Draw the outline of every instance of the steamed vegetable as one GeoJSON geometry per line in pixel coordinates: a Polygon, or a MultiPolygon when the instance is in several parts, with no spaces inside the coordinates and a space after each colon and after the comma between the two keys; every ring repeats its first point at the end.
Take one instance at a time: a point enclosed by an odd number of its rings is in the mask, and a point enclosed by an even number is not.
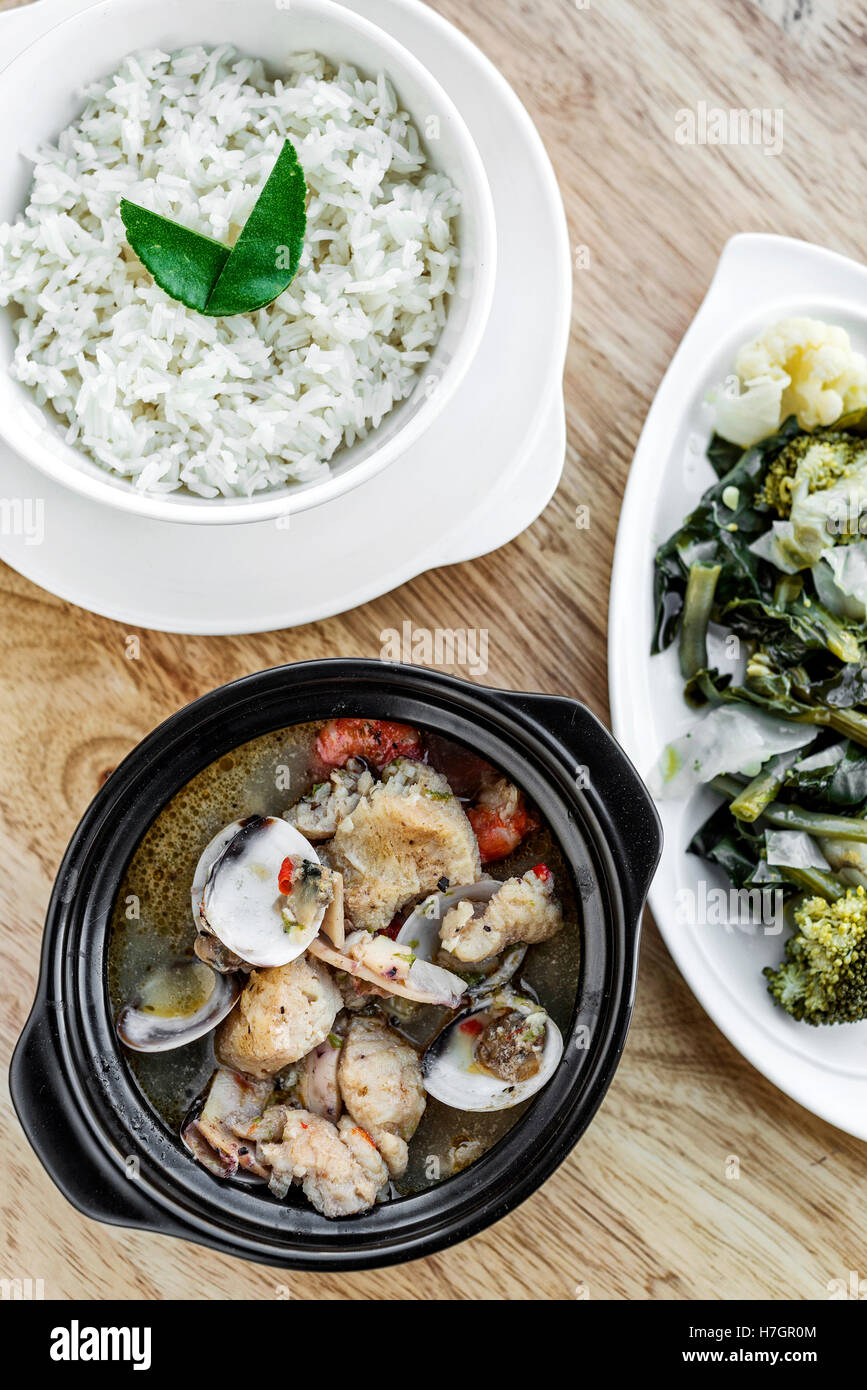
{"type": "Polygon", "coordinates": [[[829,426],[843,414],[867,406],[867,359],[852,348],[848,334],[843,328],[805,317],[794,317],[776,323],[741,348],[734,363],[739,393],[726,395],[717,405],[717,432],[726,439],[745,447],[773,433],[788,415],[795,415],[803,429],[829,426]]]}
{"type": "Polygon", "coordinates": [[[836,615],[853,620],[862,625],[867,617],[867,541],[860,540],[824,550],[821,557],[812,570],[813,580],[821,602],[836,615]]]}
{"type": "Polygon", "coordinates": [[[775,523],[775,543],[767,557],[788,573],[813,566],[835,546],[861,537],[861,518],[867,526],[867,440],[854,434],[832,431],[818,436],[801,434],[786,446],[775,459],[764,478],[759,504],[774,509],[789,525],[775,523]]]}
{"type": "Polygon", "coordinates": [[[798,432],[797,420],[789,419],[775,435],[746,451],[734,450],[715,435],[707,453],[719,475],[719,481],[705,491],[698,506],[678,530],[657,552],[655,584],[656,627],[653,651],[663,651],[678,636],[691,564],[697,562],[720,567],[715,594],[716,607],[748,595],[773,599],[774,576],[764,570],[749,544],[770,527],[771,518],[766,507],[756,505],[768,466],[798,432]]]}
{"type": "Polygon", "coordinates": [[[679,738],[667,745],[660,760],[658,794],[669,796],[684,795],[701,783],[709,782],[722,772],[732,771],[750,774],[757,771],[768,758],[775,754],[801,748],[815,738],[815,730],[805,725],[798,726],[757,711],[742,710],[734,706],[721,707],[711,711],[679,738]]]}
{"type": "MultiPolygon", "coordinates": [[[[840,526],[839,495],[827,512],[828,532],[820,536],[823,492],[809,492],[810,482],[823,483],[837,470],[848,468],[847,486],[864,485],[865,522],[867,526],[867,443],[857,436],[827,435],[833,445],[819,450],[820,439],[802,434],[793,417],[773,436],[745,452],[707,492],[681,528],[657,551],[655,592],[657,617],[654,650],[661,651],[677,638],[688,701],[696,706],[738,704],[802,725],[826,727],[867,747],[867,679],[864,624],[841,584],[859,593],[861,554],[850,566],[833,558],[851,548],[840,526]],[[742,657],[739,669],[721,670],[708,659],[708,632],[717,629],[735,644],[742,657]],[[820,562],[825,568],[822,593],[833,597],[835,612],[823,602],[812,567],[820,562]],[[789,506],[789,518],[779,521],[779,511],[789,506]]],[[[730,462],[730,453],[715,440],[715,462],[730,462]]],[[[831,487],[840,487],[841,472],[831,487]]],[[[734,762],[725,770],[741,770],[734,762]]]]}
{"type": "Polygon", "coordinates": [[[813,1025],[855,1022],[867,1018],[867,894],[862,886],[830,902],[818,895],[806,899],[793,913],[798,931],[786,942],[786,958],[778,968],[764,968],[770,993],[777,1003],[795,1018],[813,1025]]]}
{"type": "Polygon", "coordinates": [[[801,931],[789,944],[787,962],[769,976],[773,998],[796,1017],[814,1023],[867,1018],[867,926],[867,395],[867,360],[854,352],[844,331],[804,319],[780,323],[742,350],[736,364],[742,395],[720,402],[707,457],[717,477],[678,531],[658,549],[655,567],[655,653],[677,643],[685,700],[702,716],[663,750],[656,776],[660,795],[685,796],[706,783],[725,799],[693,837],[688,849],[721,867],[738,890],[773,886],[793,908],[801,931]]]}

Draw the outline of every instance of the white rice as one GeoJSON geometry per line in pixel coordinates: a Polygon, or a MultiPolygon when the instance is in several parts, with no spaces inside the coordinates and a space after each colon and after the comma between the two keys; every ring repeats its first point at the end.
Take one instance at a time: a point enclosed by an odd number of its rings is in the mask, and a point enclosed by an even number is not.
{"type": "Polygon", "coordinates": [[[0,226],[0,305],[18,306],[13,374],[67,425],[66,440],[149,493],[184,487],[203,497],[247,495],[265,487],[326,476],[334,452],[366,436],[410,391],[441,332],[458,259],[454,231],[460,196],[446,177],[428,170],[418,134],[384,74],[367,81],[348,66],[333,71],[317,54],[296,55],[286,80],[267,81],[262,64],[226,48],[196,47],[170,55],[155,50],[128,57],[115,75],[88,89],[86,110],[52,147],[38,151],[28,209],[14,224],[0,226]],[[127,246],[118,204],[123,196],[229,245],[245,222],[287,136],[298,151],[310,192],[304,253],[295,280],[275,302],[256,313],[215,320],[187,309],[158,288],[127,246]]]}

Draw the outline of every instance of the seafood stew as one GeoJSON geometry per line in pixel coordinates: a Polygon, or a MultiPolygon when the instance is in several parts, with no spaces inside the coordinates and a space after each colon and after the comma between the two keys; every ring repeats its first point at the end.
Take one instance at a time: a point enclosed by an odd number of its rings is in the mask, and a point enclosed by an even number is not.
{"type": "Polygon", "coordinates": [[[571,874],[551,833],[518,788],[467,749],[426,731],[382,720],[344,719],[300,725],[260,737],[214,762],[187,785],[159,814],[133,857],[115,904],[109,962],[110,999],[130,1067],[150,1105],[195,1158],[219,1177],[257,1184],[280,1200],[308,1201],[327,1217],[361,1212],[382,1200],[428,1187],[475,1162],[517,1121],[558,1066],[578,983],[579,922],[571,874]]]}

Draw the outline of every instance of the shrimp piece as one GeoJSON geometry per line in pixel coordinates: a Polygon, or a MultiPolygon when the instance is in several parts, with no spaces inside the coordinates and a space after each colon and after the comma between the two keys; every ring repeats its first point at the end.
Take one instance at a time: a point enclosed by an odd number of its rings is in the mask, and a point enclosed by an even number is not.
{"type": "Polygon", "coordinates": [[[475,806],[468,808],[467,814],[477,838],[482,864],[498,861],[512,853],[526,836],[539,828],[540,822],[527,807],[522,793],[503,777],[480,790],[475,806]]]}
{"type": "Polygon", "coordinates": [[[344,717],[331,719],[320,730],[315,741],[315,752],[324,767],[343,767],[351,758],[360,757],[379,770],[400,756],[421,760],[423,754],[422,738],[419,731],[411,726],[391,721],[344,717]]]}

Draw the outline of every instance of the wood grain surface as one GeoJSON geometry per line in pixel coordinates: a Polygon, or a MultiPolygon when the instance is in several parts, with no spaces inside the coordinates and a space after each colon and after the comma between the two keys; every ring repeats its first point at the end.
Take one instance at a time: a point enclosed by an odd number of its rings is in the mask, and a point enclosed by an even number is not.
{"type": "Polygon", "coordinates": [[[314,1276],[249,1265],[174,1241],[92,1224],[69,1207],[32,1156],[9,1104],[4,1066],[26,1017],[35,984],[42,922],[51,883],[68,836],[107,772],[162,718],[215,685],[277,662],[333,655],[380,655],[381,630],[402,625],[488,628],[490,645],[488,683],[575,695],[606,719],[606,599],[618,511],[634,445],[660,377],[703,296],[724,240],[739,230],[766,230],[803,237],[855,256],[866,257],[861,139],[866,112],[862,6],[827,0],[702,0],[436,0],[436,6],[495,60],[537,121],[561,181],[578,262],[566,387],[570,441],[563,483],[543,516],[518,540],[484,559],[424,576],[382,599],[327,622],[257,637],[187,638],[140,631],[140,660],[126,659],[128,629],[69,606],[0,566],[0,831],[2,835],[0,1021],[4,1068],[3,1135],[4,1276],[42,1278],[47,1297],[223,1299],[258,1298],[826,1298],[828,1281],[867,1271],[863,1145],[798,1108],[753,1070],[710,1023],[679,976],[651,920],[646,920],[636,1014],[622,1065],[594,1124],[558,1173],[519,1210],[476,1239],[415,1265],[345,1276],[314,1276]],[[701,103],[783,109],[785,149],[774,158],[755,147],[683,147],[674,140],[675,111],[701,103]],[[576,506],[590,506],[590,528],[576,529],[576,506]]]}

